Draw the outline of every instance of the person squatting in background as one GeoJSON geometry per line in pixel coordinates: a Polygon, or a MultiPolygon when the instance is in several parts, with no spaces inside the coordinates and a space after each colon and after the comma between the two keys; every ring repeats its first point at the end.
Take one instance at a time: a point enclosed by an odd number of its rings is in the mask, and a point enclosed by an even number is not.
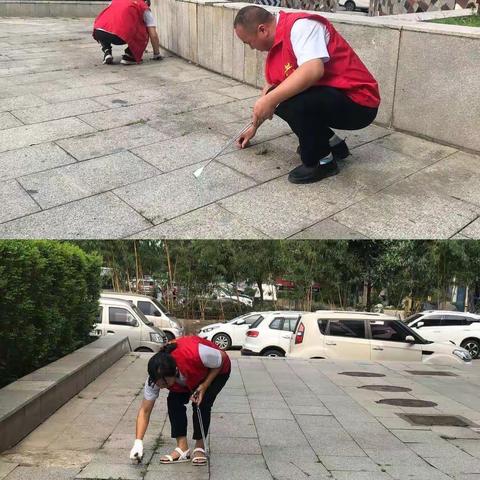
{"type": "Polygon", "coordinates": [[[104,55],[103,64],[113,64],[112,45],[127,45],[120,63],[126,65],[140,63],[150,38],[153,50],[152,60],[161,60],[159,39],[156,28],[156,21],[150,9],[150,0],[112,0],[109,6],[98,15],[94,23],[93,38],[101,45],[104,55]]]}
{"type": "Polygon", "coordinates": [[[231,370],[231,363],[227,354],[210,341],[196,336],[188,336],[179,338],[168,344],[160,351],[151,357],[148,364],[148,376],[144,388],[144,398],[140,406],[136,424],[136,439],[130,454],[132,460],[141,459],[143,455],[143,439],[148,426],[151,413],[159,394],[160,389],[167,388],[169,392],[167,399],[168,414],[171,426],[171,437],[176,439],[177,446],[171,453],[160,457],[160,463],[180,463],[192,460],[193,465],[206,465],[207,459],[196,407],[193,411],[193,438],[196,443],[191,455],[188,446],[186,404],[190,401],[199,405],[205,437],[209,431],[212,405],[229,378],[231,370]]]}

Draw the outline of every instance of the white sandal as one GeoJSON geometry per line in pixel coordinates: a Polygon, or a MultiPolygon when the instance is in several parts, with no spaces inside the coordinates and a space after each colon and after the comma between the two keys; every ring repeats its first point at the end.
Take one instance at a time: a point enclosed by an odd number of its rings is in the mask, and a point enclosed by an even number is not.
{"type": "Polygon", "coordinates": [[[163,455],[160,459],[160,463],[164,464],[177,463],[182,463],[190,461],[190,451],[188,448],[186,451],[182,451],[179,447],[176,447],[174,451],[175,451],[181,455],[177,458],[173,458],[173,456],[171,455],[163,455]]]}
{"type": "Polygon", "coordinates": [[[206,465],[207,463],[207,458],[205,450],[202,448],[195,448],[192,453],[192,460],[192,464],[199,466],[206,465]],[[200,452],[204,454],[201,456],[193,456],[194,453],[195,455],[195,452],[200,452]]]}

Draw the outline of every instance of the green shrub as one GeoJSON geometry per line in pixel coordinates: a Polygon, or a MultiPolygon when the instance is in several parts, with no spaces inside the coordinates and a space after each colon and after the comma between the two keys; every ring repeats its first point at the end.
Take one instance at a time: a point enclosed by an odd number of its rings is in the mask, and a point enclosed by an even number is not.
{"type": "Polygon", "coordinates": [[[78,247],[68,243],[51,241],[5,241],[0,241],[0,387],[71,352],[90,341],[89,334],[97,316],[100,287],[100,274],[101,258],[87,254],[78,247]]]}

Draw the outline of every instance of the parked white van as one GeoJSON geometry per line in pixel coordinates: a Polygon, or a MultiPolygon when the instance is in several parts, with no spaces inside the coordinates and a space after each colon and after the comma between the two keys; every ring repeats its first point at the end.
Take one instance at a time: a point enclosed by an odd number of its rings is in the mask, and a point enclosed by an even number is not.
{"type": "Polygon", "coordinates": [[[473,314],[466,312],[431,310],[414,314],[405,319],[405,323],[419,333],[423,338],[436,342],[451,342],[468,350],[473,359],[479,357],[480,351],[480,315],[473,314]]]}
{"type": "Polygon", "coordinates": [[[102,292],[101,297],[106,296],[112,298],[122,299],[132,303],[158,328],[164,331],[168,339],[171,340],[180,337],[184,335],[184,328],[176,318],[170,314],[165,306],[157,300],[151,297],[145,295],[122,292],[102,292]]]}
{"type": "Polygon", "coordinates": [[[333,311],[321,311],[302,315],[296,326],[295,333],[291,341],[289,358],[320,358],[350,360],[394,361],[421,361],[425,363],[446,365],[471,364],[471,356],[467,350],[449,343],[435,343],[424,339],[416,332],[399,320],[384,314],[365,312],[333,311]]]}
{"type": "Polygon", "coordinates": [[[110,298],[102,295],[99,301],[99,310],[98,321],[95,325],[92,335],[96,336],[111,335],[127,336],[133,351],[142,352],[158,352],[161,347],[167,342],[167,338],[164,332],[153,325],[136,306],[127,301],[115,298],[110,298]]]}

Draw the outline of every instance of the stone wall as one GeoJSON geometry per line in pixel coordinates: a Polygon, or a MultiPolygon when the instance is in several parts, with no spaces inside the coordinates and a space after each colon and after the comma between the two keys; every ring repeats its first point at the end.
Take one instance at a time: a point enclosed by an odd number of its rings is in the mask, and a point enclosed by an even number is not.
{"type": "MultiPolygon", "coordinates": [[[[337,13],[324,13],[357,52],[362,60],[376,77],[380,86],[382,102],[377,119],[378,124],[404,131],[439,142],[475,151],[480,151],[480,102],[471,101],[480,89],[480,54],[480,29],[423,22],[418,21],[429,16],[448,15],[444,11],[433,14],[404,15],[397,17],[368,17],[337,13]]],[[[166,48],[186,59],[219,73],[257,87],[262,87],[264,83],[263,69],[265,53],[249,49],[234,35],[233,20],[237,11],[248,3],[216,3],[210,0],[152,0],[152,6],[158,20],[160,42],[166,48]]],[[[454,11],[454,15],[471,13],[454,11]]],[[[279,10],[274,7],[265,7],[272,11],[279,10]]]]}
{"type": "Polygon", "coordinates": [[[109,1],[64,1],[20,0],[0,0],[0,17],[44,17],[89,18],[95,17],[108,5],[109,1]]]}

